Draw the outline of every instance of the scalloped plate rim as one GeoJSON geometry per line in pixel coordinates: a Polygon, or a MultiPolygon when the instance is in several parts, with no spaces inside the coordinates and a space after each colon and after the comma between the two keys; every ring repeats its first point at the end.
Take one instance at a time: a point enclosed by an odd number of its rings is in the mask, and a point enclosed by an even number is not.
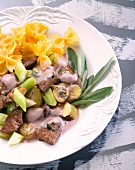
{"type": "MultiPolygon", "coordinates": [[[[100,128],[98,135],[94,136],[93,140],[87,142],[83,144],[85,145],[80,145],[80,147],[75,149],[71,149],[70,151],[67,151],[67,154],[63,153],[57,157],[56,156],[53,158],[46,161],[47,160],[41,160],[43,159],[37,161],[31,160],[27,161],[25,160],[18,162],[11,160],[7,160],[9,161],[4,160],[4,162],[0,157],[0,161],[6,163],[22,165],[29,165],[34,164],[45,163],[59,159],[67,156],[76,152],[92,142],[94,139],[100,135],[110,121],[116,110],[119,102],[120,96],[122,85],[122,78],[119,65],[116,56],[113,51],[111,47],[103,35],[94,27],[90,24],[78,17],[73,14],[69,13],[67,14],[74,18],[75,18],[87,27],[95,32],[95,34],[99,36],[104,42],[105,43],[107,44],[108,48],[110,48],[111,52],[113,52],[115,60],[116,60],[116,67],[118,74],[119,78],[118,79],[118,86],[119,84],[118,90],[117,103],[116,101],[115,108],[113,114],[109,115],[109,121],[106,122],[102,128],[101,130],[100,128]]],[[[46,6],[41,7],[25,6],[26,7],[18,6],[20,7],[16,7],[8,8],[4,10],[0,11],[0,13],[6,10],[14,9],[23,8],[29,10],[37,9],[40,8],[44,8],[56,10],[62,11],[66,13],[64,10],[57,8],[53,8],[46,6]]],[[[69,130],[65,135],[70,134],[69,130]]],[[[73,128],[74,130],[73,129],[74,132],[72,133],[75,133],[75,130],[77,128],[73,128]]],[[[71,130],[72,132],[72,129],[70,129],[71,130]]],[[[59,147],[59,144],[58,145],[59,147]]],[[[15,153],[15,150],[14,151],[15,153]]]]}

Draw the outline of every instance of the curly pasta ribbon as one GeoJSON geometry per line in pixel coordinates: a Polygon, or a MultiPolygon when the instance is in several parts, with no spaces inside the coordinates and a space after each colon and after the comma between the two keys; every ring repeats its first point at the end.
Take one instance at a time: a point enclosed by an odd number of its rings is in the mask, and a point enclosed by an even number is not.
{"type": "Polygon", "coordinates": [[[78,46],[79,44],[79,38],[77,32],[70,27],[69,27],[64,34],[64,36],[63,37],[59,35],[54,35],[50,36],[52,37],[52,45],[53,43],[51,50],[53,51],[51,52],[55,52],[58,56],[60,56],[65,53],[67,45],[78,46]]]}
{"type": "Polygon", "coordinates": [[[52,43],[47,39],[45,40],[39,41],[38,43],[33,46],[33,51],[37,57],[38,56],[39,56],[37,61],[40,65],[41,69],[44,70],[53,63],[51,61],[47,55],[48,50],[49,50],[52,45],[52,43]]]}
{"type": "Polygon", "coordinates": [[[48,26],[47,26],[42,23],[35,22],[31,23],[28,23],[22,27],[12,28],[13,34],[10,36],[6,34],[1,33],[1,26],[0,29],[0,76],[6,74],[8,71],[13,72],[17,63],[21,61],[22,57],[31,57],[38,56],[38,57],[37,61],[43,71],[44,70],[49,66],[52,65],[51,57],[52,55],[60,57],[65,53],[67,46],[75,46],[79,45],[79,40],[77,32],[70,27],[65,31],[64,36],[57,35],[53,35],[52,34],[51,39],[47,38],[46,34],[48,30],[48,26]]]}
{"type": "Polygon", "coordinates": [[[1,26],[0,29],[0,48],[4,48],[3,47],[7,48],[10,44],[11,36],[10,36],[6,34],[1,33],[1,26]]]}
{"type": "Polygon", "coordinates": [[[29,23],[25,25],[26,37],[26,42],[33,43],[31,44],[36,44],[37,42],[41,40],[45,40],[46,38],[46,33],[48,29],[49,28],[41,23],[36,23],[36,22],[34,23],[29,23]]]}
{"type": "Polygon", "coordinates": [[[19,61],[23,58],[22,57],[21,55],[10,55],[9,56],[8,51],[5,47],[1,49],[0,50],[0,76],[3,75],[8,72],[8,71],[13,72],[13,70],[14,70],[17,63],[19,61]]]}
{"type": "Polygon", "coordinates": [[[79,38],[77,32],[70,27],[66,30],[66,31],[64,35],[64,39],[65,43],[70,45],[77,46],[79,45],[79,38]]]}

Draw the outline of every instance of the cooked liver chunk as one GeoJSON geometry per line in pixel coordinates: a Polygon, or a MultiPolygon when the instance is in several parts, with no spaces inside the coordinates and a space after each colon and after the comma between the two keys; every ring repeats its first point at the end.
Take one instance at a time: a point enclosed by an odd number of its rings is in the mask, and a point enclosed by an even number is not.
{"type": "Polygon", "coordinates": [[[51,110],[49,106],[45,103],[42,107],[43,108],[43,112],[45,118],[46,117],[51,114],[51,110]]]}
{"type": "Polygon", "coordinates": [[[46,80],[41,81],[38,85],[38,86],[42,92],[45,92],[47,89],[48,88],[53,84],[57,83],[59,80],[59,79],[57,75],[53,76],[55,77],[49,78],[46,80]]]}
{"type": "Polygon", "coordinates": [[[14,101],[8,97],[4,95],[0,95],[0,109],[4,108],[5,107],[11,102],[14,101]]]}
{"type": "Polygon", "coordinates": [[[37,138],[42,141],[46,142],[52,145],[54,145],[57,141],[59,138],[61,134],[62,129],[61,128],[61,124],[59,123],[54,123],[54,121],[51,125],[54,129],[55,130],[50,130],[46,127],[40,127],[40,128],[37,132],[37,138]]]}
{"type": "Polygon", "coordinates": [[[39,57],[36,56],[34,57],[28,58],[24,58],[23,57],[22,62],[26,69],[32,69],[37,63],[37,58],[39,57]]]}
{"type": "Polygon", "coordinates": [[[0,82],[0,94],[5,90],[7,89],[6,85],[1,81],[0,82]]]}
{"type": "Polygon", "coordinates": [[[0,108],[1,110],[4,106],[4,102],[6,101],[6,96],[2,95],[0,95],[0,108]]]}
{"type": "Polygon", "coordinates": [[[10,133],[16,132],[23,123],[22,113],[23,115],[23,113],[21,109],[20,108],[16,108],[12,110],[5,121],[3,128],[0,130],[1,132],[10,133]]]}
{"type": "Polygon", "coordinates": [[[72,74],[73,76],[74,72],[70,66],[68,65],[66,66],[61,68],[59,72],[59,74],[62,74],[62,70],[67,71],[69,71],[71,75],[72,74]]]}

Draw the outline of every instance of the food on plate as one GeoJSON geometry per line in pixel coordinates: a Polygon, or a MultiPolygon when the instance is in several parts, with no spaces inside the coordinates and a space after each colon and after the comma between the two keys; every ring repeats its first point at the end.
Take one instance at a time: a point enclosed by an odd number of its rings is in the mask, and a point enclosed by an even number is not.
{"type": "Polygon", "coordinates": [[[13,34],[8,36],[0,31],[0,107],[0,138],[9,139],[8,144],[11,146],[15,145],[25,140],[37,139],[37,140],[45,142],[52,145],[56,143],[64,131],[75,124],[79,115],[79,106],[87,107],[89,105],[98,102],[111,94],[113,90],[113,86],[105,87],[93,91],[93,88],[100,82],[111,67],[114,61],[112,57],[97,73],[98,74],[88,76],[88,72],[86,58],[84,54],[80,56],[80,53],[78,54],[79,45],[79,37],[77,32],[71,27],[67,28],[63,36],[57,34],[49,36],[47,35],[48,27],[42,23],[35,22],[16,28],[12,28],[13,34]]]}

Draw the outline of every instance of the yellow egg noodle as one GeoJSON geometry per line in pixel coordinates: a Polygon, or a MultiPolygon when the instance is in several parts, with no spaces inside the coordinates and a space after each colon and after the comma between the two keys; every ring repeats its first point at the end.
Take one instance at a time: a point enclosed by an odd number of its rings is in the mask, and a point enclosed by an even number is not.
{"type": "Polygon", "coordinates": [[[65,53],[67,46],[71,45],[74,46],[78,46],[79,42],[79,38],[77,32],[73,29],[70,27],[66,30],[63,36],[57,35],[59,34],[52,35],[48,38],[46,35],[48,30],[48,26],[44,25],[43,23],[37,22],[31,22],[33,23],[28,23],[25,25],[21,27],[15,28],[11,28],[11,29],[13,33],[12,35],[8,35],[2,32],[0,26],[0,76],[1,76],[7,73],[8,71],[12,73],[15,68],[18,61],[19,62],[25,57],[32,57],[36,55],[38,57],[37,61],[43,71],[44,70],[49,66],[52,65],[52,64],[54,57],[51,55],[60,57],[65,53]]]}

